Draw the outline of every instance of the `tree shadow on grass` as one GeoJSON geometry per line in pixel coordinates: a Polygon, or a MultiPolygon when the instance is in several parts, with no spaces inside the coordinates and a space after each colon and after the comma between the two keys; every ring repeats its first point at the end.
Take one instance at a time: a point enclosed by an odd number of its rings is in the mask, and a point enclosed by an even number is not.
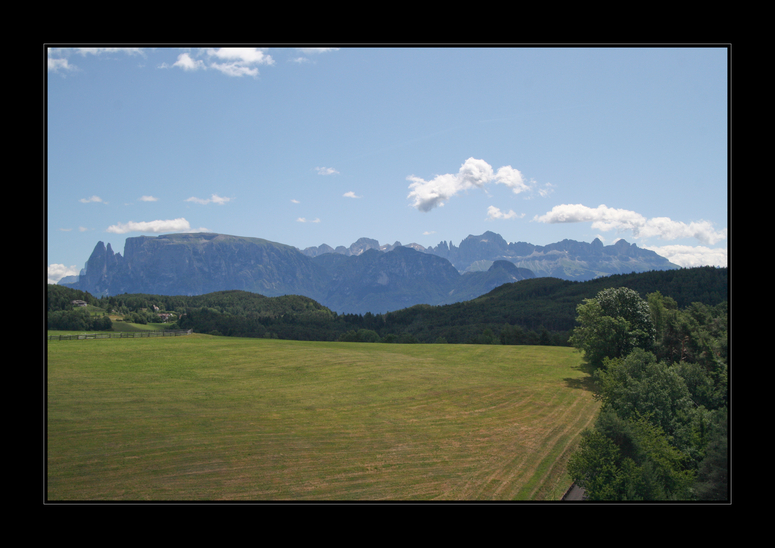
{"type": "Polygon", "coordinates": [[[570,388],[585,390],[594,393],[596,390],[596,384],[592,372],[592,368],[587,364],[585,363],[573,368],[586,374],[582,377],[570,378],[564,378],[566,385],[570,388]]]}

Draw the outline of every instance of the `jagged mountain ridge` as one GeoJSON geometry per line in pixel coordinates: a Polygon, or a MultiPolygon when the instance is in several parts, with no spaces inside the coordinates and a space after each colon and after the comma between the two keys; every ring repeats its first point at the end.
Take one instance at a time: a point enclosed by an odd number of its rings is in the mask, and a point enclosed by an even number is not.
{"type": "Polygon", "coordinates": [[[329,253],[334,253],[347,256],[359,255],[370,249],[386,252],[391,251],[398,247],[409,247],[421,251],[425,251],[424,247],[414,243],[403,246],[398,240],[393,244],[388,244],[380,245],[378,241],[370,238],[362,237],[348,247],[342,246],[341,245],[334,248],[326,244],[322,244],[319,246],[308,247],[301,251],[305,256],[314,257],[329,253]]]}
{"type": "Polygon", "coordinates": [[[100,296],[133,293],[172,295],[196,295],[235,289],[259,293],[270,297],[291,294],[309,297],[337,312],[356,313],[381,313],[419,304],[445,304],[473,298],[502,284],[533,276],[532,272],[500,269],[463,276],[445,259],[402,246],[384,252],[372,249],[349,255],[330,253],[310,258],[294,247],[261,239],[209,233],[127,237],[124,257],[102,242],[98,242],[78,280],[64,285],[100,296]]]}
{"type": "MultiPolygon", "coordinates": [[[[469,235],[457,247],[451,242],[441,241],[437,246],[425,247],[414,243],[407,246],[419,251],[445,258],[460,272],[487,271],[495,261],[504,260],[531,271],[538,277],[550,276],[573,281],[584,281],[607,275],[654,270],[664,270],[681,268],[655,252],[641,248],[622,239],[607,247],[597,238],[590,243],[566,239],[559,242],[543,246],[520,242],[509,243],[499,234],[489,231],[479,236],[469,235]]],[[[324,244],[318,247],[307,248],[301,252],[311,257],[326,253],[357,255],[368,249],[388,251],[402,245],[399,241],[392,245],[380,245],[378,241],[370,238],[361,238],[348,248],[339,245],[336,249],[324,244]]]]}
{"type": "Polygon", "coordinates": [[[551,276],[573,280],[592,279],[605,274],[679,268],[656,254],[621,241],[606,247],[598,240],[590,244],[568,240],[544,247],[527,244],[508,244],[497,234],[488,232],[480,236],[470,236],[457,248],[442,242],[438,247],[425,249],[416,244],[380,246],[376,240],[363,237],[348,248],[341,246],[332,252],[326,245],[301,251],[295,247],[262,239],[211,233],[127,237],[123,256],[113,251],[110,244],[98,243],[78,279],[62,284],[100,296],[133,293],[172,295],[194,295],[236,289],[272,296],[295,294],[309,297],[337,312],[358,313],[381,313],[420,304],[449,304],[475,298],[503,284],[540,276],[551,276]]]}

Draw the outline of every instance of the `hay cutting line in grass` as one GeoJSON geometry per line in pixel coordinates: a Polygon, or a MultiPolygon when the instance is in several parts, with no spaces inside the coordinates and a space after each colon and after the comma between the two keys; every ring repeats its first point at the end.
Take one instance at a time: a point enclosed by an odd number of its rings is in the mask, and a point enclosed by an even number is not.
{"type": "Polygon", "coordinates": [[[563,467],[570,451],[597,411],[597,404],[584,386],[579,355],[570,348],[455,345],[397,345],[240,339],[194,335],[187,337],[124,341],[112,338],[85,345],[48,344],[48,496],[50,500],[524,500],[558,499],[568,486],[563,467]]]}

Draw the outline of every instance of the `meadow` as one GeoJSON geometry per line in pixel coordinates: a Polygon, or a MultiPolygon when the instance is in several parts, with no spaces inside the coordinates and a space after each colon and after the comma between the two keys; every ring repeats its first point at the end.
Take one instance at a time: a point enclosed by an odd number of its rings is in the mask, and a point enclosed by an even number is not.
{"type": "Polygon", "coordinates": [[[592,425],[600,404],[594,400],[578,351],[570,347],[316,342],[220,337],[196,334],[181,337],[47,342],[47,501],[530,501],[559,500],[570,484],[564,466],[583,429],[592,425]]]}

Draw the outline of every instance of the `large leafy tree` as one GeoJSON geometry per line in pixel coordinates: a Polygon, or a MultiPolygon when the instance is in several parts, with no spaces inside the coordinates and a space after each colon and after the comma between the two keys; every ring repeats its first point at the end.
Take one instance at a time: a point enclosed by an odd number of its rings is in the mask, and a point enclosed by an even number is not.
{"type": "Polygon", "coordinates": [[[568,466],[568,471],[578,485],[585,488],[587,500],[650,500],[654,501],[681,500],[689,498],[691,485],[694,479],[694,472],[687,467],[687,456],[670,444],[669,439],[660,427],[655,425],[644,417],[636,416],[631,419],[624,419],[610,410],[600,414],[595,428],[585,432],[578,451],[571,456],[568,466]]]}
{"type": "Polygon", "coordinates": [[[696,302],[679,311],[674,300],[657,292],[648,295],[647,304],[629,289],[601,291],[595,299],[588,299],[578,306],[578,325],[571,338],[572,343],[583,351],[586,361],[595,368],[596,394],[603,404],[594,428],[586,433],[577,452],[570,459],[569,470],[575,482],[587,489],[587,497],[596,500],[723,500],[728,497],[727,431],[726,426],[727,384],[726,380],[727,340],[726,303],[711,307],[696,302]]]}
{"type": "Polygon", "coordinates": [[[598,397],[602,400],[604,408],[613,410],[624,419],[631,419],[638,416],[648,416],[653,424],[657,425],[666,433],[688,444],[692,425],[699,420],[696,416],[699,411],[685,382],[676,366],[672,367],[663,362],[658,362],[653,354],[638,348],[622,359],[605,359],[606,367],[595,372],[599,392],[598,397]]]}
{"type": "Polygon", "coordinates": [[[618,358],[626,356],[635,348],[650,349],[654,342],[655,330],[648,303],[639,296],[637,292],[625,287],[607,289],[600,291],[594,299],[586,299],[577,306],[577,321],[579,325],[574,329],[569,342],[584,352],[586,361],[595,369],[601,367],[605,358],[618,358]]]}

